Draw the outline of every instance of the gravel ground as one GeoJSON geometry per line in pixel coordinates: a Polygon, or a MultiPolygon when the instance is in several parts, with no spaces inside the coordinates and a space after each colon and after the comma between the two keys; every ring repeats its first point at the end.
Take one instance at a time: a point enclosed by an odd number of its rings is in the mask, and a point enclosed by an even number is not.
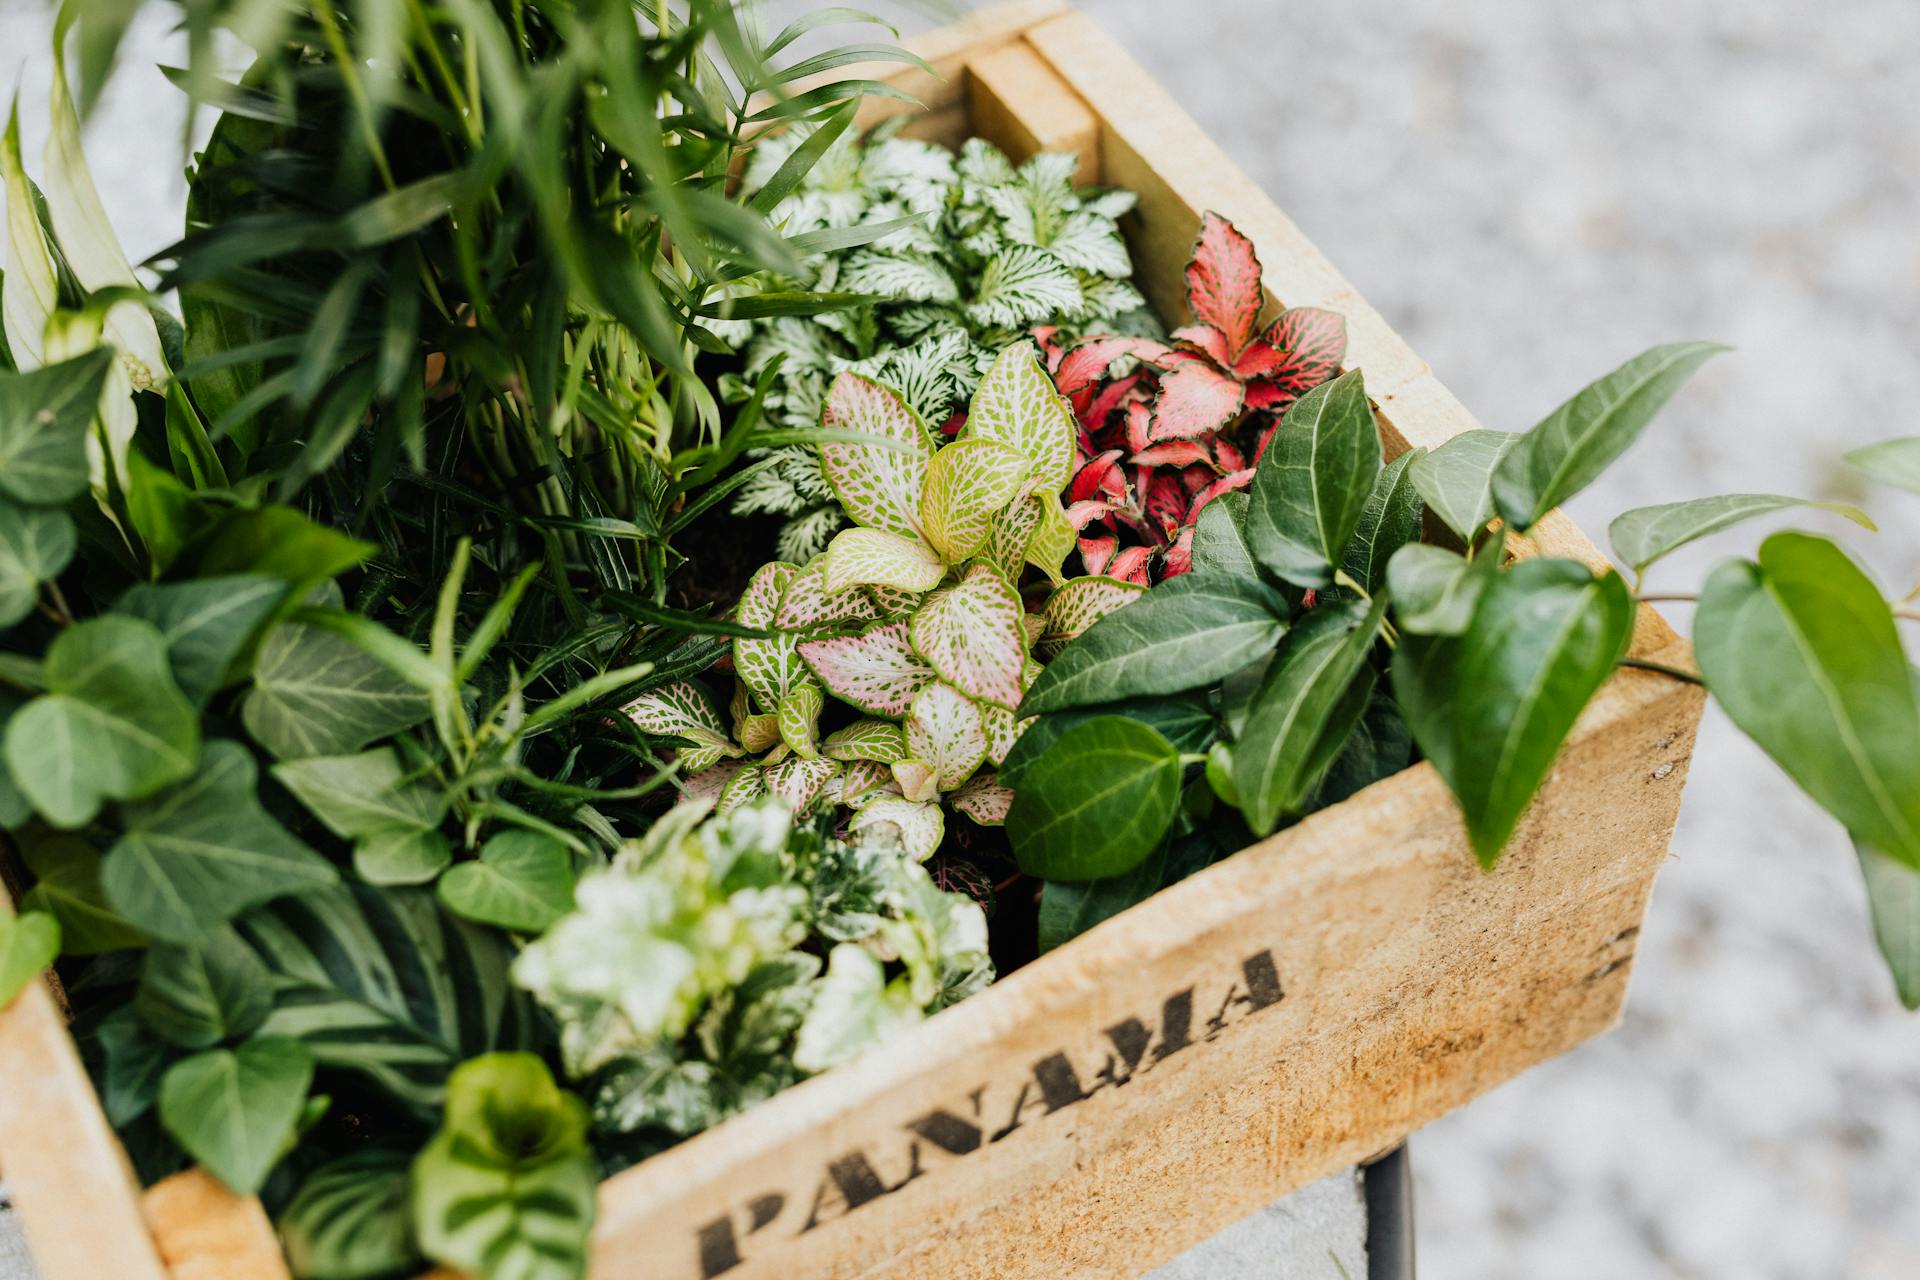
{"type": "MultiPolygon", "coordinates": [[[[1306,230],[1488,426],[1523,429],[1583,382],[1653,342],[1704,336],[1734,343],[1627,459],[1571,509],[1590,532],[1626,506],[1736,489],[1869,498],[1833,461],[1844,447],[1918,428],[1889,404],[1911,403],[1920,366],[1920,5],[1910,0],[1693,0],[1582,5],[1476,0],[1416,6],[1369,0],[1324,7],[1230,0],[1176,7],[1152,0],[1082,1],[1306,230]]],[[[1845,839],[1717,716],[1710,714],[1636,968],[1625,1026],[1435,1125],[1416,1142],[1421,1262],[1427,1280],[1655,1277],[1889,1280],[1920,1275],[1920,1022],[1901,1013],[1866,935],[1864,897],[1845,839]]],[[[160,248],[179,227],[178,121],[152,109],[168,92],[150,68],[128,67],[90,129],[90,149],[115,222],[136,255],[160,248]]],[[[45,71],[18,62],[42,46],[40,5],[0,0],[0,94],[21,86],[30,167],[36,167],[45,71]]],[[[1883,529],[1866,556],[1889,588],[1920,578],[1920,503],[1882,490],[1869,496],[1883,529]]],[[[1718,557],[1754,541],[1736,533],[1665,565],[1656,585],[1689,590],[1718,557]]],[[[141,25],[143,60],[168,58],[159,13],[141,25]]],[[[1222,1260],[1219,1276],[1268,1279],[1271,1269],[1222,1260]]]]}

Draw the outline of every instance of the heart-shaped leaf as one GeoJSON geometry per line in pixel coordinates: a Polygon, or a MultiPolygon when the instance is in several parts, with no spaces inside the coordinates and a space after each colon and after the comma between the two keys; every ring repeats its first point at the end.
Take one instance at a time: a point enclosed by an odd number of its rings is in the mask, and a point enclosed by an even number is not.
{"type": "Polygon", "coordinates": [[[947,563],[960,563],[979,552],[987,540],[994,517],[1012,501],[1026,480],[1031,463],[1027,455],[1011,447],[980,438],[959,439],[939,450],[930,464],[921,503],[921,525],[930,544],[947,563]]]}
{"type": "Polygon", "coordinates": [[[1016,590],[990,566],[975,565],[960,584],[933,594],[911,618],[908,637],[915,652],[943,678],[969,696],[1010,709],[1018,706],[1022,695],[1021,676],[1026,654],[1023,605],[1016,590]]]}
{"type": "Polygon", "coordinates": [[[24,987],[51,966],[61,950],[61,930],[57,919],[43,912],[29,911],[16,916],[0,906],[0,1011],[9,1006],[24,987]]]}
{"type": "Polygon", "coordinates": [[[1311,789],[1328,766],[1365,708],[1376,678],[1366,661],[1385,614],[1384,596],[1370,610],[1358,601],[1325,604],[1308,611],[1283,639],[1249,707],[1232,753],[1233,779],[1241,810],[1255,835],[1269,835],[1281,816],[1301,813],[1311,789]]]}
{"type": "Polygon", "coordinates": [[[155,938],[187,942],[248,908],[282,895],[327,887],[338,881],[333,866],[289,833],[262,808],[256,794],[257,769],[250,753],[238,743],[216,740],[205,745],[198,771],[188,780],[148,800],[123,806],[124,834],[106,855],[101,882],[108,902],[127,921],[155,938]]]}
{"type": "Polygon", "coordinates": [[[801,642],[797,648],[803,660],[835,697],[871,714],[892,717],[905,716],[914,695],[938,674],[915,653],[908,640],[908,623],[897,621],[877,624],[855,636],[801,642]]]}
{"type": "Polygon", "coordinates": [[[148,622],[108,614],[66,628],[50,644],[42,667],[47,692],[24,705],[7,720],[5,759],[20,790],[51,825],[73,829],[91,820],[106,800],[136,800],[191,774],[199,752],[198,715],[173,680],[162,634],[148,622]]]}
{"type": "Polygon", "coordinates": [[[161,1122],[182,1148],[203,1164],[231,1190],[242,1196],[256,1194],[280,1157],[300,1118],[314,1071],[314,1057],[301,1042],[284,1038],[261,1038],[232,1049],[210,1050],[175,1064],[162,1079],[158,1106],[161,1122]]]}
{"type": "Polygon", "coordinates": [[[987,745],[981,711],[971,699],[945,682],[934,682],[917,693],[903,728],[909,755],[933,768],[937,788],[944,792],[958,787],[984,761],[987,745]]]}
{"type": "Polygon", "coordinates": [[[825,441],[818,446],[823,472],[847,514],[861,526],[918,541],[920,501],[934,450],[933,441],[914,412],[895,390],[856,373],[845,372],[834,381],[825,403],[821,424],[826,429],[860,432],[873,438],[871,442],[825,441]]]}
{"type": "Polygon", "coordinates": [[[506,830],[490,838],[481,849],[478,860],[453,866],[439,880],[435,891],[449,910],[468,919],[514,932],[533,934],[544,930],[572,909],[575,877],[570,852],[555,838],[534,831],[506,830]]]}
{"type": "Polygon", "coordinates": [[[1411,478],[1411,469],[1425,453],[1424,449],[1416,448],[1404,452],[1379,472],[1340,565],[1347,576],[1372,593],[1384,587],[1389,560],[1397,550],[1418,540],[1424,503],[1411,478]]]}
{"type": "Polygon", "coordinates": [[[1003,349],[983,376],[972,400],[962,439],[988,441],[1012,448],[1030,459],[1027,473],[1037,481],[1039,493],[1057,493],[1064,488],[1073,469],[1078,427],[1070,407],[1058,393],[1040,363],[1033,344],[1023,340],[1003,349]]]}
{"type": "Polygon", "coordinates": [[[860,585],[870,584],[918,593],[932,589],[944,575],[947,567],[936,551],[920,541],[873,529],[851,528],[837,533],[827,548],[824,572],[828,589],[836,593],[860,585]]]}
{"type": "Polygon", "coordinates": [[[289,586],[283,579],[262,575],[237,575],[173,583],[136,585],[121,596],[113,611],[149,621],[163,633],[176,683],[196,704],[203,705],[225,682],[230,669],[289,591],[289,586]]]}
{"type": "Polygon", "coordinates": [[[36,877],[34,887],[22,898],[22,909],[43,911],[55,917],[61,925],[63,951],[69,955],[89,955],[144,946],[147,939],[108,905],[101,882],[102,856],[86,839],[70,836],[52,836],[23,842],[23,858],[36,877]]]}
{"type": "Polygon", "coordinates": [[[253,665],[254,684],[243,701],[242,720],[249,734],[278,759],[349,754],[425,719],[431,711],[431,697],[339,632],[295,622],[283,622],[272,628],[262,641],[253,665]]]}
{"type": "Polygon", "coordinates": [[[1738,727],[1774,759],[1803,790],[1842,822],[1856,839],[1914,867],[1920,867],[1920,696],[1889,606],[1871,580],[1839,547],[1822,537],[1783,531],[1764,540],[1757,561],[1725,563],[1708,578],[1695,621],[1696,658],[1710,691],[1738,727]]]}
{"type": "Polygon", "coordinates": [[[1525,438],[1522,434],[1476,429],[1460,433],[1414,462],[1409,477],[1429,507],[1462,541],[1472,544],[1494,515],[1492,479],[1503,458],[1525,438]]]}
{"type": "Polygon", "coordinates": [[[437,828],[449,800],[442,790],[408,775],[393,748],[385,747],[357,754],[286,761],[274,767],[274,776],[335,834],[356,842],[355,865],[363,877],[380,884],[414,884],[429,881],[448,863],[450,853],[437,828]]]}
{"type": "Polygon", "coordinates": [[[63,511],[29,508],[0,498],[0,628],[10,627],[32,613],[41,583],[54,579],[70,562],[78,540],[72,521],[63,511]]]}
{"type": "Polygon", "coordinates": [[[89,473],[86,442],[114,355],[110,349],[102,347],[74,358],[23,373],[0,371],[0,494],[27,505],[61,505],[87,490],[89,473]]]}
{"type": "Polygon", "coordinates": [[[1178,751],[1156,730],[1120,715],[1094,718],[1067,731],[1021,776],[1006,826],[1022,871],[1049,880],[1081,881],[1120,875],[1138,865],[1159,844],[1177,811],[1182,770],[1178,751]]]}
{"type": "Polygon", "coordinates": [[[1495,577],[1482,593],[1466,633],[1462,637],[1402,635],[1392,663],[1393,687],[1413,735],[1459,801],[1473,850],[1484,867],[1494,865],[1579,715],[1624,653],[1631,634],[1635,606],[1624,582],[1614,573],[1596,577],[1587,566],[1570,560],[1539,559],[1522,562],[1495,577]]]}
{"type": "Polygon", "coordinates": [[[1323,588],[1331,585],[1381,470],[1381,447],[1360,372],[1356,369],[1307,393],[1286,413],[1259,462],[1249,493],[1250,504],[1245,525],[1246,536],[1262,566],[1277,577],[1303,587],[1323,588]]]}
{"type": "Polygon", "coordinates": [[[1875,480],[1920,494],[1920,436],[1910,436],[1880,442],[1847,452],[1843,456],[1844,460],[1875,480]]]}
{"type": "Polygon", "coordinates": [[[1631,509],[1616,517],[1609,526],[1609,539],[1615,554],[1637,574],[1643,573],[1651,564],[1680,547],[1745,520],[1791,507],[1814,507],[1832,511],[1872,531],[1876,526],[1864,512],[1848,504],[1815,501],[1770,494],[1731,494],[1631,509]]]}
{"type": "Polygon", "coordinates": [[[193,944],[157,944],[144,957],[134,1007],[148,1028],[170,1043],[189,1050],[207,1049],[222,1042],[246,1038],[259,1028],[273,1007],[272,978],[264,963],[231,928],[217,928],[193,944]]]}
{"type": "Polygon", "coordinates": [[[1586,487],[1634,442],[1663,405],[1684,385],[1705,361],[1728,347],[1710,342],[1683,342],[1652,348],[1584,388],[1526,434],[1501,461],[1492,478],[1496,510],[1511,527],[1522,532],[1586,487]]]}
{"type": "Polygon", "coordinates": [[[1028,692],[1019,710],[1026,715],[1208,686],[1273,648],[1285,629],[1288,607],[1284,598],[1260,582],[1215,575],[1186,575],[1163,583],[1123,609],[1098,621],[1054,658],[1028,692]]]}

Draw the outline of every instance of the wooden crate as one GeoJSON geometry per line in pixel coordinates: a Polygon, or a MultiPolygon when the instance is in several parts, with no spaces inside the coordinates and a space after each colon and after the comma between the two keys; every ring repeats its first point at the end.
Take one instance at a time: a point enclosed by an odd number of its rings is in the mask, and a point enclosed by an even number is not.
{"type": "MultiPolygon", "coordinates": [[[[1419,765],[1226,860],[1095,929],[867,1058],[812,1080],[605,1183],[593,1247],[594,1280],[967,1280],[1136,1276],[1300,1185],[1372,1154],[1529,1066],[1569,1049],[1617,1020],[1647,896],[1671,835],[1703,698],[1700,689],[1639,671],[1621,671],[1587,711],[1497,872],[1477,871],[1452,801],[1432,767],[1419,765]]],[[[1088,20],[1056,2],[998,5],[916,43],[941,76],[879,68],[926,104],[910,131],[948,144],[981,133],[1020,157],[1041,148],[1077,151],[1083,179],[1130,187],[1141,197],[1128,229],[1144,292],[1167,320],[1183,319],[1182,269],[1204,209],[1226,214],[1257,244],[1272,305],[1316,305],[1344,314],[1389,453],[1438,444],[1477,425],[1387,325],[1156,84],[1088,20]]],[[[33,988],[0,1018],[0,1160],[47,1280],[268,1280],[286,1275],[264,1213],[195,1170],[139,1192],[46,989],[33,988]]],[[[1520,549],[1603,561],[1578,531],[1556,514],[1520,549]]],[[[1686,647],[1651,609],[1641,610],[1635,653],[1684,663],[1686,647]]],[[[903,109],[881,101],[867,122],[903,109]]]]}

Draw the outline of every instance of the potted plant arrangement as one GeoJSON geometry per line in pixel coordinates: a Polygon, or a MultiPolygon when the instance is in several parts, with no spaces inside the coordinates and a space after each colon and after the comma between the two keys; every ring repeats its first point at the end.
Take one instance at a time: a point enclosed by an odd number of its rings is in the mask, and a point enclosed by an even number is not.
{"type": "MultiPolygon", "coordinates": [[[[114,242],[78,139],[126,15],[77,5],[59,24],[47,158],[36,185],[9,124],[0,432],[0,819],[15,913],[0,912],[0,1152],[46,1276],[542,1277],[1137,1273],[1309,1177],[1355,1159],[1612,1022],[1706,693],[1853,836],[1901,997],[1920,1005],[1920,686],[1898,630],[1913,617],[1824,533],[1776,532],[1708,577],[1688,647],[1651,609],[1647,570],[1680,545],[1789,506],[1865,512],[1773,494],[1725,495],[1622,513],[1602,558],[1558,515],[1721,347],[1677,342],[1626,360],[1524,432],[1478,430],[1379,319],[1095,28],[1055,3],[1004,5],[920,42],[794,50],[850,15],[826,8],[769,32],[752,7],[445,3],[185,8],[197,51],[224,27],[258,53],[235,83],[198,57],[174,78],[218,123],[193,165],[183,238],[151,264],[178,307],[161,306],[114,242]]],[[[1853,455],[1878,480],[1920,491],[1920,439],[1853,455]]]]}

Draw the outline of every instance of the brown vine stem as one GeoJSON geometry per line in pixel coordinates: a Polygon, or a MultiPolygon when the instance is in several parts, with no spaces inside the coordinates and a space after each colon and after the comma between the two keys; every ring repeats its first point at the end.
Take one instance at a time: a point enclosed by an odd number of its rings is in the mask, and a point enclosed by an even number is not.
{"type": "Polygon", "coordinates": [[[1651,594],[1638,594],[1634,598],[1637,603],[1696,603],[1700,600],[1698,594],[1684,593],[1655,593],[1651,594]]]}
{"type": "Polygon", "coordinates": [[[1620,661],[1619,666],[1649,671],[1697,685],[1705,685],[1699,674],[1666,664],[1647,659],[1625,658],[1620,661]]]}

